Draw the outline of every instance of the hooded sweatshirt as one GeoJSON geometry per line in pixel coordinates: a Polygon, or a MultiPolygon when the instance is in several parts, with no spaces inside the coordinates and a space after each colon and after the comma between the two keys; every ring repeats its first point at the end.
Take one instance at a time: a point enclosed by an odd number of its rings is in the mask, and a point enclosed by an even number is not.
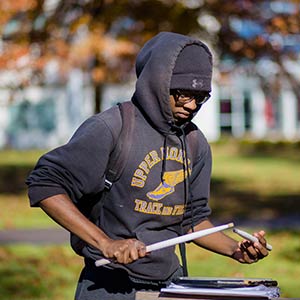
{"type": "MultiPolygon", "coordinates": [[[[136,88],[131,101],[135,108],[135,124],[131,150],[121,177],[114,183],[103,204],[97,224],[112,239],[136,238],[148,245],[184,234],[193,226],[204,220],[210,213],[208,202],[211,171],[211,153],[210,148],[203,134],[193,123],[189,122],[179,127],[175,125],[169,101],[169,91],[172,74],[178,55],[186,45],[195,44],[209,52],[206,46],[197,40],[175,33],[162,32],[145,44],[137,57],[136,68],[137,75],[136,88]]],[[[90,205],[91,199],[99,198],[104,188],[105,172],[110,156],[118,137],[113,132],[121,130],[121,119],[119,109],[115,106],[86,120],[73,135],[69,142],[43,155],[27,179],[29,197],[31,206],[38,206],[40,201],[56,194],[67,194],[80,209],[90,205]]],[[[132,277],[149,280],[166,280],[179,268],[179,262],[174,246],[160,250],[154,251],[145,257],[126,265],[110,264],[108,268],[124,268],[132,277]]],[[[99,251],[89,246],[84,251],[86,258],[97,259],[103,257],[99,251]]]]}

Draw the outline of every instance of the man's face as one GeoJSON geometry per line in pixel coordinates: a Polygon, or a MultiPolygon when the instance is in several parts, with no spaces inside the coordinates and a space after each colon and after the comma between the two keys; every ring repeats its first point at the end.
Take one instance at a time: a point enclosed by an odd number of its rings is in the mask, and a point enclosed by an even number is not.
{"type": "Polygon", "coordinates": [[[195,112],[196,112],[200,109],[202,104],[206,102],[209,98],[210,97],[209,93],[204,93],[195,95],[187,92],[175,91],[171,91],[170,96],[170,105],[174,120],[177,125],[181,125],[188,121],[190,121],[193,117],[195,112]]]}

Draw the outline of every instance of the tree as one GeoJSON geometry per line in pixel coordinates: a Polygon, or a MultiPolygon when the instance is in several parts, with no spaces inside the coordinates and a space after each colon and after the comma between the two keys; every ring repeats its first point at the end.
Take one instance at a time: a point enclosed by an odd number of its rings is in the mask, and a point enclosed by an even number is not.
{"type": "Polygon", "coordinates": [[[183,5],[174,1],[167,3],[159,1],[76,1],[16,0],[12,2],[8,0],[3,0],[0,5],[2,18],[0,22],[3,39],[3,47],[0,59],[0,67],[20,70],[30,68],[31,72],[29,80],[43,82],[43,70],[47,62],[55,58],[59,63],[62,79],[69,69],[76,66],[89,71],[96,90],[95,109],[97,113],[100,109],[100,92],[103,82],[117,82],[127,80],[132,73],[134,59],[140,46],[149,38],[161,30],[167,30],[176,31],[182,19],[190,20],[184,30],[185,34],[196,26],[196,16],[194,11],[185,10],[183,5]],[[20,61],[27,61],[27,64],[20,64],[20,61]]]}
{"type": "Polygon", "coordinates": [[[293,75],[291,71],[287,67],[287,62],[291,61],[298,62],[300,50],[299,44],[300,38],[300,1],[296,0],[286,1],[272,0],[274,1],[252,1],[248,0],[236,1],[219,1],[209,0],[205,2],[205,7],[209,15],[217,20],[217,24],[221,24],[220,29],[217,33],[217,49],[219,50],[220,60],[230,59],[234,62],[234,66],[246,65],[252,74],[259,77],[263,88],[273,83],[276,88],[278,88],[278,77],[286,79],[289,83],[299,101],[300,101],[299,77],[293,75]],[[260,61],[268,61],[273,63],[278,70],[273,79],[270,72],[268,78],[262,75],[257,67],[260,61]]]}
{"type": "MultiPolygon", "coordinates": [[[[298,96],[297,81],[285,67],[284,60],[295,59],[299,56],[299,40],[293,48],[287,42],[299,38],[299,1],[294,0],[284,1],[275,0],[265,1],[236,0],[232,1],[218,0],[127,0],[71,0],[67,1],[57,0],[1,0],[0,5],[0,27],[3,37],[0,55],[0,68],[30,69],[30,80],[43,82],[43,70],[48,61],[58,60],[63,81],[69,69],[75,66],[88,71],[95,87],[97,96],[101,95],[100,90],[104,82],[116,82],[128,80],[132,74],[134,60],[139,49],[147,40],[160,31],[171,31],[198,36],[202,38],[213,46],[222,61],[230,59],[235,67],[239,63],[247,61],[252,72],[257,72],[254,62],[267,57],[277,65],[280,71],[290,82],[298,96]]],[[[101,98],[96,97],[95,112],[100,111],[101,98]]],[[[261,76],[262,82],[266,80],[261,76]]]]}

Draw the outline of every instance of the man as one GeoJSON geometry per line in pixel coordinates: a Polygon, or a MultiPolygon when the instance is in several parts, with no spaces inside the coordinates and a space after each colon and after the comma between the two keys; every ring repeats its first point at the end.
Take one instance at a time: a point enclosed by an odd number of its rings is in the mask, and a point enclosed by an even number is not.
{"type": "MultiPolygon", "coordinates": [[[[96,224],[89,221],[78,209],[89,205],[91,200],[97,198],[104,189],[105,173],[111,152],[117,140],[113,133],[116,127],[122,127],[118,109],[114,107],[87,120],[77,131],[68,143],[42,156],[36,167],[27,180],[31,206],[39,206],[63,227],[80,237],[88,245],[84,247],[85,266],[80,276],[75,299],[134,299],[136,291],[141,289],[158,290],[176,277],[183,274],[173,246],[147,254],[144,246],[186,233],[213,227],[208,218],[210,211],[208,204],[211,169],[211,155],[210,148],[204,136],[191,121],[193,117],[210,96],[212,72],[212,57],[208,47],[198,40],[175,33],[162,32],[147,42],[138,55],[136,65],[137,80],[136,89],[130,103],[136,108],[133,117],[135,121],[131,150],[121,177],[115,182],[103,203],[96,224]],[[95,260],[103,257],[112,259],[113,263],[99,268],[95,267],[95,260]]],[[[246,240],[240,243],[222,233],[218,233],[193,241],[199,246],[232,258],[242,263],[252,263],[268,255],[263,231],[255,233],[260,243],[253,243],[246,240]]]]}

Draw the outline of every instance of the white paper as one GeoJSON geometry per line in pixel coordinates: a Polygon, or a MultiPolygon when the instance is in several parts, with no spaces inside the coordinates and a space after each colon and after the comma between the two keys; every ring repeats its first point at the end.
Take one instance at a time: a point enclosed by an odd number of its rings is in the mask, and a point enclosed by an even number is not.
{"type": "Polygon", "coordinates": [[[267,287],[263,285],[259,285],[254,287],[232,288],[195,288],[185,287],[172,283],[166,288],[161,289],[161,292],[168,293],[177,294],[196,295],[219,296],[229,296],[252,297],[258,297],[262,298],[262,297],[270,299],[271,298],[276,298],[280,297],[279,291],[279,287],[267,287]]]}

